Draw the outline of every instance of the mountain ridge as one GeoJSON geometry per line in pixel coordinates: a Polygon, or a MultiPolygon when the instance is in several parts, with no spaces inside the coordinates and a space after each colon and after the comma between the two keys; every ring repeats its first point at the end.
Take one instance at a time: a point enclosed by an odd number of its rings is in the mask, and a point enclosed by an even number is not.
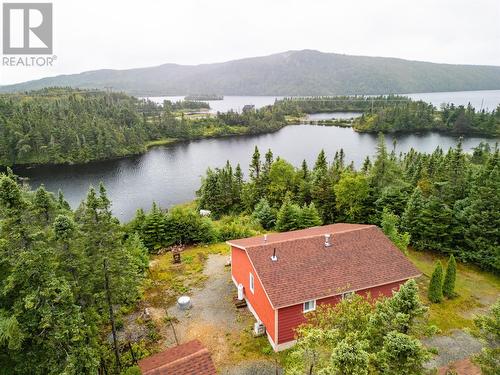
{"type": "Polygon", "coordinates": [[[389,57],[356,56],[334,53],[327,53],[307,49],[288,51],[265,56],[251,57],[223,62],[188,65],[169,63],[148,67],[125,69],[101,69],[72,74],[61,75],[9,85],[0,86],[0,92],[25,91],[55,86],[66,86],[88,89],[102,89],[109,87],[135,95],[181,95],[214,93],[224,95],[335,95],[370,94],[393,94],[425,92],[481,90],[489,90],[500,89],[500,66],[436,63],[389,57]]]}

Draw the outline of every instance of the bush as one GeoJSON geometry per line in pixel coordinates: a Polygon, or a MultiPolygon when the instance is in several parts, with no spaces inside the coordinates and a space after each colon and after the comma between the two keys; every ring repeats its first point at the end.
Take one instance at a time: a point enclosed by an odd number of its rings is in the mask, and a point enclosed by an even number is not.
{"type": "Polygon", "coordinates": [[[185,245],[199,243],[211,243],[216,241],[217,237],[216,229],[212,220],[206,217],[202,217],[195,211],[189,208],[181,207],[174,207],[166,216],[165,221],[166,245],[181,244],[185,245]]]}
{"type": "Polygon", "coordinates": [[[455,291],[454,293],[456,278],[456,269],[457,267],[455,259],[453,255],[454,254],[452,254],[449,259],[447,266],[446,273],[444,278],[443,287],[443,295],[449,298],[451,298],[455,296],[455,291]]]}
{"type": "Polygon", "coordinates": [[[132,366],[134,367],[130,367],[123,372],[123,375],[140,375],[142,374],[141,371],[138,366],[132,366]]]}
{"type": "Polygon", "coordinates": [[[428,295],[429,300],[434,303],[440,303],[443,299],[443,288],[442,290],[443,282],[443,271],[442,266],[440,261],[438,261],[432,275],[429,286],[428,295]]]}
{"type": "Polygon", "coordinates": [[[226,241],[232,239],[243,238],[258,235],[260,231],[259,224],[254,221],[253,219],[248,216],[226,216],[216,223],[216,227],[218,230],[218,239],[221,241],[226,241]]]}

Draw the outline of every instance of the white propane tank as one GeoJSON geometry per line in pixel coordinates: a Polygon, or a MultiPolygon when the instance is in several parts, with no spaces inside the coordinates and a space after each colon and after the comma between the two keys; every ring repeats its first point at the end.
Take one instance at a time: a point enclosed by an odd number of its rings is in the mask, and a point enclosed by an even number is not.
{"type": "Polygon", "coordinates": [[[244,288],[242,284],[240,284],[242,283],[238,284],[237,288],[238,292],[238,300],[242,301],[244,298],[244,293],[243,295],[244,288]]]}

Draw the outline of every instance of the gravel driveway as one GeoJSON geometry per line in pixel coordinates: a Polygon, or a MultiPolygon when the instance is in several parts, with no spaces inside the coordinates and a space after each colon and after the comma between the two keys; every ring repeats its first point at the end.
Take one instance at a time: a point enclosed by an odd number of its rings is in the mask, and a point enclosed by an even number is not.
{"type": "Polygon", "coordinates": [[[442,336],[436,336],[422,340],[424,345],[429,348],[434,347],[438,347],[438,355],[426,364],[426,368],[442,367],[458,360],[461,360],[481,351],[482,345],[480,341],[464,331],[460,330],[453,330],[450,335],[442,336]]]}

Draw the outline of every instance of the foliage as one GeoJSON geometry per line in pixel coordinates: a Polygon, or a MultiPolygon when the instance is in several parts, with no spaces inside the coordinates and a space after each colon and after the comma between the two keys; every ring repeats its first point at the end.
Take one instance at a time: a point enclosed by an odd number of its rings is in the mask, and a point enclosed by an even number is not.
{"type": "Polygon", "coordinates": [[[389,211],[387,208],[384,208],[382,215],[382,220],[381,225],[383,231],[389,238],[402,252],[406,253],[408,246],[410,242],[410,236],[408,232],[400,233],[398,230],[398,224],[399,220],[398,216],[389,211]]]}
{"type": "Polygon", "coordinates": [[[193,139],[229,135],[252,134],[276,130],[285,125],[284,116],[281,112],[272,108],[265,108],[240,114],[235,112],[220,114],[214,117],[188,119],[183,116],[178,118],[175,111],[180,110],[205,108],[206,104],[198,102],[181,102],[173,103],[166,101],[162,106],[147,100],[140,100],[122,93],[64,88],[49,88],[25,93],[0,95],[0,165],[82,163],[119,157],[144,152],[148,143],[165,139],[193,139]]]}
{"type": "Polygon", "coordinates": [[[440,261],[438,261],[432,274],[429,286],[428,295],[429,300],[434,303],[440,303],[443,299],[443,271],[442,266],[440,261]]]}
{"type": "Polygon", "coordinates": [[[276,221],[276,212],[270,206],[266,198],[262,198],[256,205],[252,215],[257,219],[264,229],[268,230],[273,228],[276,221]]]}
{"type": "Polygon", "coordinates": [[[98,191],[92,188],[78,210],[73,212],[41,187],[35,192],[19,187],[13,175],[0,175],[0,360],[2,367],[0,372],[8,374],[95,374],[104,362],[107,368],[114,371],[118,365],[104,353],[109,352],[109,343],[101,332],[108,333],[109,309],[133,304],[139,296],[139,288],[149,261],[144,246],[136,237],[125,240],[123,231],[117,220],[112,217],[105,188],[101,185],[98,191]],[[110,283],[105,283],[106,275],[110,283]]]}
{"type": "Polygon", "coordinates": [[[473,359],[478,363],[481,368],[482,374],[487,375],[497,375],[500,371],[500,300],[497,300],[495,304],[492,306],[488,315],[479,317],[475,320],[476,325],[479,330],[479,335],[485,345],[480,354],[479,354],[473,359]]]}
{"type": "Polygon", "coordinates": [[[403,285],[392,297],[380,300],[374,305],[358,294],[351,298],[342,300],[336,305],[318,306],[317,310],[308,314],[307,323],[297,329],[297,344],[291,351],[286,373],[297,374],[369,374],[378,372],[392,374],[422,374],[423,364],[427,358],[427,353],[418,340],[411,335],[415,320],[426,311],[419,299],[419,294],[417,284],[412,280],[403,285]]]}
{"type": "Polygon", "coordinates": [[[456,262],[454,257],[452,253],[449,259],[447,265],[446,271],[443,283],[443,295],[449,298],[454,297],[455,293],[454,288],[455,290],[456,276],[456,262]]]}
{"type": "Polygon", "coordinates": [[[418,250],[431,250],[438,253],[453,254],[456,259],[471,262],[485,269],[500,271],[500,254],[498,250],[500,234],[500,176],[500,159],[498,149],[480,145],[471,156],[463,151],[461,143],[445,152],[439,148],[429,154],[411,151],[398,155],[387,150],[384,138],[380,135],[375,158],[357,172],[352,165],[346,165],[343,149],[337,152],[330,164],[324,151],[320,151],[312,171],[305,162],[297,169],[279,157],[275,161],[272,152],[268,151],[263,162],[259,150],[255,148],[251,161],[248,181],[238,177],[229,163],[223,169],[214,171],[209,170],[198,193],[199,208],[210,207],[215,218],[227,215],[252,214],[266,230],[292,230],[316,225],[340,222],[366,223],[380,225],[395,244],[404,251],[408,244],[418,250]],[[320,220],[314,215],[316,209],[320,220]]]}

